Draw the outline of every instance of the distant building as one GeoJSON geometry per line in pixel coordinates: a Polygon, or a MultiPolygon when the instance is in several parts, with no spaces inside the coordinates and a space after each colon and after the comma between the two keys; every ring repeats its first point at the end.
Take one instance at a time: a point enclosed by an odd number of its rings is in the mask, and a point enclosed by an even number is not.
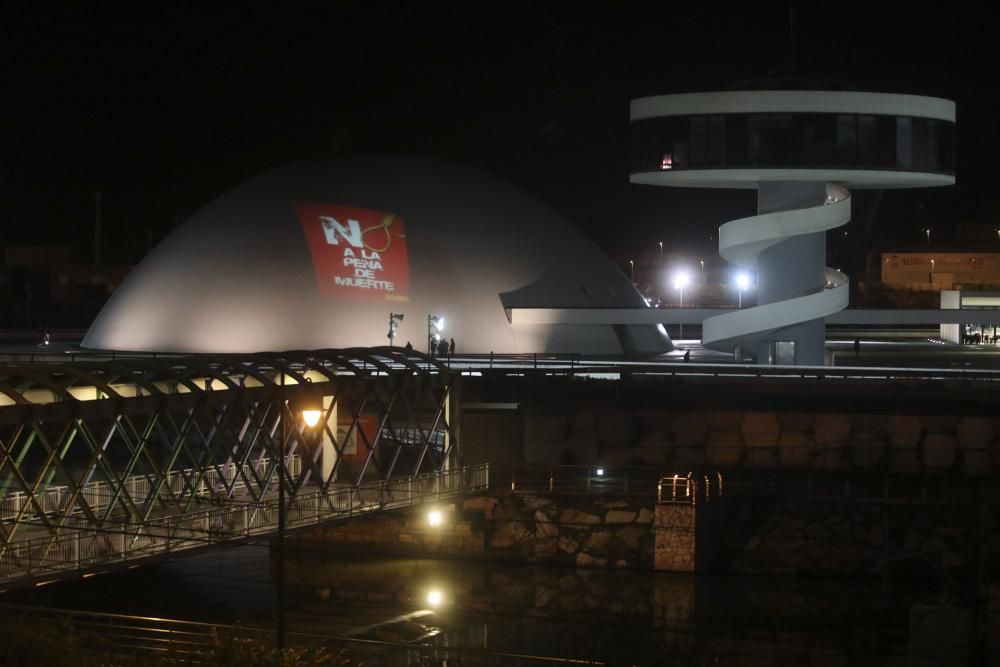
{"type": "Polygon", "coordinates": [[[70,247],[64,246],[8,246],[3,249],[3,265],[0,269],[0,326],[7,328],[32,328],[44,325],[59,327],[83,327],[92,319],[132,268],[125,265],[94,265],[72,263],[70,247]]]}
{"type": "Polygon", "coordinates": [[[881,280],[884,285],[897,288],[935,290],[950,289],[957,286],[971,286],[1000,285],[1000,253],[964,252],[923,252],[921,253],[883,253],[881,261],[881,280]]]}
{"type": "Polygon", "coordinates": [[[941,290],[941,309],[984,310],[980,321],[972,323],[941,323],[939,336],[942,340],[958,344],[987,345],[1000,345],[999,327],[1000,323],[995,322],[994,315],[1000,304],[1000,291],[941,290]]]}
{"type": "Polygon", "coordinates": [[[825,265],[827,232],[847,224],[851,215],[850,189],[882,189],[948,186],[955,183],[955,103],[941,98],[841,90],[792,89],[769,82],[751,82],[732,90],[664,95],[633,99],[630,108],[633,146],[630,182],[641,185],[749,189],[757,192],[757,215],[724,223],[719,229],[719,254],[726,261],[756,275],[756,304],[705,319],[701,343],[706,347],[754,359],[758,364],[821,365],[825,362],[825,319],[848,307],[849,276],[825,265]]]}

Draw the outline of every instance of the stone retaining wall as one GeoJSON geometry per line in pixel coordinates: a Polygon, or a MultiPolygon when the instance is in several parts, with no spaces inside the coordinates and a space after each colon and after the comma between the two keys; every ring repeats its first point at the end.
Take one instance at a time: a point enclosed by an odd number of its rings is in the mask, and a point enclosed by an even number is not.
{"type": "Polygon", "coordinates": [[[446,518],[442,526],[429,526],[424,511],[368,517],[349,523],[323,527],[288,537],[302,547],[358,548],[428,556],[454,556],[569,566],[687,572],[700,571],[771,574],[881,574],[887,562],[922,571],[953,571],[964,577],[977,556],[976,537],[985,531],[979,514],[959,505],[818,500],[792,500],[753,496],[728,497],[696,505],[658,505],[645,496],[570,496],[507,493],[470,499],[442,508],[446,518]]]}
{"type": "Polygon", "coordinates": [[[965,574],[979,546],[974,538],[983,528],[978,514],[955,507],[927,504],[902,505],[827,501],[777,501],[759,498],[742,500],[731,512],[720,549],[730,554],[729,562],[718,564],[730,572],[780,574],[881,574],[888,563],[928,574],[935,570],[952,571],[965,574]]]}
{"type": "Polygon", "coordinates": [[[490,557],[523,560],[529,562],[582,566],[648,569],[652,567],[653,541],[652,533],[653,503],[649,498],[586,496],[568,496],[505,494],[497,496],[466,501],[462,506],[465,511],[481,512],[487,526],[486,547],[490,557]]]}
{"type": "Polygon", "coordinates": [[[328,547],[374,549],[397,553],[425,555],[481,557],[485,555],[485,534],[481,524],[450,512],[447,520],[440,526],[430,526],[424,511],[415,511],[410,513],[396,513],[365,517],[356,521],[320,527],[290,535],[287,539],[299,547],[312,548],[323,548],[328,547]]]}
{"type": "Polygon", "coordinates": [[[948,415],[819,413],[746,410],[730,411],[696,409],[625,409],[609,405],[581,405],[565,416],[534,413],[524,417],[524,450],[526,460],[538,463],[589,462],[607,465],[659,464],[671,469],[746,467],[756,469],[807,469],[821,471],[874,470],[903,474],[952,472],[982,477],[1000,470],[1000,417],[948,415]]]}

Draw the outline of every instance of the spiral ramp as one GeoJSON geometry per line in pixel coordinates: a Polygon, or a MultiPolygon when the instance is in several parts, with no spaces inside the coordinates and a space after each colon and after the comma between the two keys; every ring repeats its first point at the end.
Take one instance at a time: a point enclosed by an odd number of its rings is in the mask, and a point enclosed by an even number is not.
{"type": "MultiPolygon", "coordinates": [[[[793,297],[738,310],[706,319],[703,324],[702,344],[710,349],[732,352],[738,348],[751,352],[782,329],[824,318],[847,307],[849,299],[849,278],[840,271],[827,267],[825,271],[825,282],[793,297]]],[[[719,249],[721,257],[736,266],[757,272],[761,255],[770,248],[794,238],[820,234],[849,223],[851,215],[851,197],[847,188],[827,182],[825,186],[826,196],[805,207],[770,212],[725,223],[719,229],[719,249]]]]}

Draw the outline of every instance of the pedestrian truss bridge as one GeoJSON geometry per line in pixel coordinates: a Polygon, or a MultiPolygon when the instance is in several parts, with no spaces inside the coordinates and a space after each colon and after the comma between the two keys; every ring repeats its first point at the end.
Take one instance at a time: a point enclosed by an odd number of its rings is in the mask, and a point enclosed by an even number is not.
{"type": "Polygon", "coordinates": [[[154,558],[274,534],[280,528],[289,530],[481,492],[489,483],[487,466],[453,466],[459,448],[453,377],[448,368],[417,353],[388,348],[229,357],[137,358],[89,363],[0,365],[0,589],[81,576],[154,558]],[[304,415],[314,406],[321,414],[312,427],[304,415]]]}

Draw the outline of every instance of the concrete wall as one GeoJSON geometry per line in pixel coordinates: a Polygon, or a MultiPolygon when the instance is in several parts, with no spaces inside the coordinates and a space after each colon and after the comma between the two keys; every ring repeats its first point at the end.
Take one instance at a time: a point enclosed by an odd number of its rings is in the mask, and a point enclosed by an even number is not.
{"type": "Polygon", "coordinates": [[[922,397],[898,383],[862,388],[844,380],[779,389],[766,385],[713,389],[712,385],[671,387],[631,387],[625,382],[555,382],[544,391],[534,391],[528,384],[521,395],[520,432],[510,414],[476,416],[476,433],[487,434],[482,442],[465,432],[466,462],[584,463],[610,465],[649,464],[673,471],[702,467],[834,471],[858,470],[910,474],[959,473],[975,477],[1000,473],[1000,417],[990,392],[982,387],[937,389],[936,397],[922,397]],[[498,438],[508,442],[502,447],[492,441],[498,438]]]}

